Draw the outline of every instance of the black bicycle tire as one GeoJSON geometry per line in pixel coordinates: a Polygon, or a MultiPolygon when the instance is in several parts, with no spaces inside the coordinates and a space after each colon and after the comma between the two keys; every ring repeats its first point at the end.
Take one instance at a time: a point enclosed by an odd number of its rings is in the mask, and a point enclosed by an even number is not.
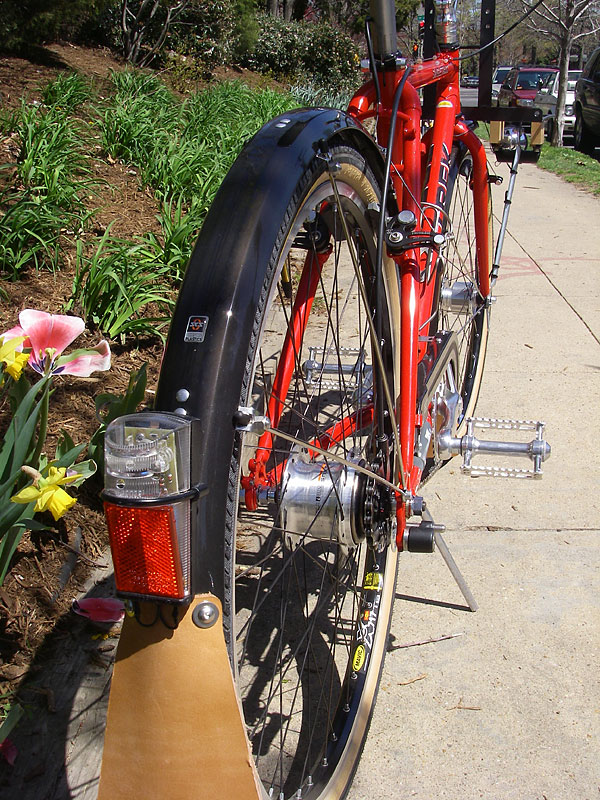
{"type": "MultiPolygon", "coordinates": [[[[377,642],[371,653],[365,685],[361,695],[360,710],[356,712],[351,734],[347,737],[347,743],[337,761],[337,765],[329,764],[323,778],[320,788],[317,774],[312,774],[313,787],[304,785],[302,796],[308,798],[316,797],[320,800],[336,800],[345,796],[350,786],[362,752],[369,727],[384,660],[385,646],[390,625],[396,574],[396,553],[389,550],[379,557],[393,561],[393,566],[386,564],[384,587],[385,599],[378,617],[377,642]],[[392,571],[392,581],[388,574],[392,571]]],[[[324,174],[323,162],[317,158],[313,166],[314,172],[311,178],[308,170],[291,201],[289,218],[292,219],[316,180],[324,174]]],[[[239,482],[237,466],[232,466],[230,490],[233,501],[239,482]]],[[[287,218],[282,221],[281,236],[274,249],[276,253],[287,234],[290,222],[287,218]]],[[[259,328],[263,313],[262,309],[257,309],[257,322],[259,328]]],[[[342,151],[334,149],[329,155],[337,159],[342,151]]],[[[364,574],[368,573],[369,568],[365,563],[364,574]]]]}

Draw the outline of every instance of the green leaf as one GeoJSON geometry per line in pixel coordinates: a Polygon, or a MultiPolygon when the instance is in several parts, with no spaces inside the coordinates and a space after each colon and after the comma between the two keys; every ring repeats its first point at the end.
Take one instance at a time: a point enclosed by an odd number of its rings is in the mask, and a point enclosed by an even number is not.
{"type": "Polygon", "coordinates": [[[78,473],[79,477],[68,486],[78,487],[86,480],[96,473],[97,470],[97,466],[94,460],[88,459],[88,460],[80,462],[74,465],[73,468],[78,473]]]}
{"type": "Polygon", "coordinates": [[[147,382],[147,364],[143,363],[139,370],[131,372],[126,392],[122,395],[116,395],[107,393],[99,394],[95,401],[96,415],[101,424],[106,425],[118,417],[135,412],[144,399],[147,382]]]}
{"type": "MultiPolygon", "coordinates": [[[[82,453],[86,446],[86,443],[74,446],[69,450],[62,454],[61,458],[57,458],[49,463],[44,471],[44,475],[48,473],[48,469],[51,465],[58,468],[63,467],[70,468],[75,462],[78,456],[82,453]]],[[[58,454],[58,447],[57,449],[57,456],[58,454]]]]}
{"type": "Polygon", "coordinates": [[[75,448],[74,442],[68,433],[68,432],[61,428],[61,434],[57,444],[56,451],[56,459],[60,459],[67,453],[75,448]]]}
{"type": "Polygon", "coordinates": [[[2,743],[10,734],[20,720],[24,713],[23,707],[18,704],[12,706],[8,714],[0,725],[0,743],[2,743]]]}
{"type": "Polygon", "coordinates": [[[49,387],[48,378],[43,378],[31,387],[19,405],[8,428],[0,453],[0,479],[6,480],[7,470],[11,474],[22,465],[29,450],[45,394],[49,387]],[[42,395],[38,403],[34,405],[36,395],[42,390],[42,395]]]}
{"type": "MultiPolygon", "coordinates": [[[[9,528],[0,541],[0,585],[2,584],[10,563],[12,557],[19,543],[23,533],[26,528],[20,521],[9,528]]],[[[30,505],[21,507],[26,510],[29,509],[30,514],[34,504],[28,504],[30,505]]]]}
{"type": "Polygon", "coordinates": [[[23,525],[25,530],[34,531],[50,531],[54,530],[52,527],[35,519],[31,518],[23,518],[18,523],[23,525]]]}

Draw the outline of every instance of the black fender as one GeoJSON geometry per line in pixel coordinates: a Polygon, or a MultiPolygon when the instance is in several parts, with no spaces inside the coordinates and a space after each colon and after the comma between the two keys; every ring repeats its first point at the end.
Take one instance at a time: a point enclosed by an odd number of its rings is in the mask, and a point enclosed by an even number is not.
{"type": "Polygon", "coordinates": [[[319,152],[326,151],[328,145],[346,143],[359,149],[380,181],[385,170],[382,157],[372,138],[350,117],[342,111],[329,109],[303,109],[289,112],[270,121],[246,144],[221,185],[202,228],[184,278],[174,312],[160,374],[155,404],[156,410],[182,412],[199,420],[193,449],[200,482],[209,488],[207,497],[197,501],[192,540],[193,592],[215,592],[226,605],[223,581],[223,533],[226,513],[235,513],[237,486],[230,486],[228,497],[229,467],[235,439],[233,416],[237,409],[246,369],[246,356],[253,332],[271,256],[287,209],[305,171],[319,152]]]}

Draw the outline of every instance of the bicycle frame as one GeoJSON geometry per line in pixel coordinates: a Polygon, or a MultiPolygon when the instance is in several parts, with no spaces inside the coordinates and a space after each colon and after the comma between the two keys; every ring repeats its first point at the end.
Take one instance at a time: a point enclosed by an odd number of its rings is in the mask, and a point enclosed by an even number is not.
{"type": "MultiPolygon", "coordinates": [[[[398,209],[412,211],[418,221],[415,233],[430,234],[441,232],[448,181],[450,155],[453,144],[463,142],[473,157],[473,186],[476,244],[480,292],[486,300],[490,291],[490,243],[488,239],[488,177],[484,147],[462,117],[460,108],[458,50],[441,53],[429,61],[385,72],[378,77],[380,104],[374,79],[367,83],[355,94],[347,111],[360,122],[376,117],[378,142],[383,148],[388,146],[394,94],[408,68],[410,72],[400,99],[395,136],[392,142],[391,177],[398,209]],[[433,124],[422,137],[422,106],[417,90],[432,84],[436,85],[436,104],[433,124]]],[[[399,425],[402,464],[405,477],[404,489],[413,495],[420,483],[421,469],[414,464],[413,456],[415,436],[419,421],[415,412],[417,396],[417,367],[425,352],[435,295],[437,251],[432,247],[413,249],[393,257],[398,266],[401,286],[401,371],[399,425]]]]}
{"type": "MultiPolygon", "coordinates": [[[[485,148],[461,115],[459,84],[459,50],[453,49],[424,62],[409,66],[402,59],[367,83],[353,96],[347,112],[360,123],[376,118],[378,145],[392,149],[390,176],[398,211],[411,211],[417,219],[415,234],[431,237],[442,232],[452,146],[460,142],[470,151],[473,161],[473,195],[479,291],[485,301],[489,300],[491,259],[488,225],[488,176],[485,148]],[[433,125],[422,135],[423,111],[418,90],[429,85],[436,86],[436,105],[433,125]],[[403,82],[396,118],[392,124],[394,98],[403,82]]],[[[406,515],[406,499],[416,495],[423,469],[414,462],[414,443],[421,421],[417,409],[417,369],[426,352],[436,295],[437,264],[440,246],[432,243],[425,247],[417,247],[393,256],[399,270],[401,295],[401,354],[400,393],[396,413],[400,444],[399,475],[395,477],[403,492],[397,496],[398,542],[402,541],[406,515]]],[[[297,343],[301,341],[327,252],[322,257],[307,256],[288,332],[275,378],[268,409],[271,426],[277,428],[297,359],[297,343]]],[[[255,459],[250,463],[250,474],[242,479],[248,508],[256,508],[256,488],[276,485],[276,470],[266,473],[266,464],[271,454],[272,434],[267,431],[260,439],[255,459]]],[[[353,433],[368,411],[363,409],[361,420],[349,416],[313,443],[325,450],[353,433]]],[[[379,6],[386,6],[385,0],[379,0],[379,6]]]]}

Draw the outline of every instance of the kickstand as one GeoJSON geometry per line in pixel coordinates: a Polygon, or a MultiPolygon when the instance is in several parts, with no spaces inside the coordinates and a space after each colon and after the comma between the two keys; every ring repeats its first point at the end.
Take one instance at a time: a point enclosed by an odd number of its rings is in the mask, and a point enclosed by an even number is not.
{"type": "MultiPolygon", "coordinates": [[[[475,601],[474,597],[457,565],[452,556],[445,541],[442,536],[440,529],[444,530],[443,526],[434,525],[434,539],[438,549],[462,593],[471,611],[475,612],[478,608],[477,602],[475,601]]],[[[432,516],[425,511],[424,517],[429,519],[433,523],[432,516]]]]}

